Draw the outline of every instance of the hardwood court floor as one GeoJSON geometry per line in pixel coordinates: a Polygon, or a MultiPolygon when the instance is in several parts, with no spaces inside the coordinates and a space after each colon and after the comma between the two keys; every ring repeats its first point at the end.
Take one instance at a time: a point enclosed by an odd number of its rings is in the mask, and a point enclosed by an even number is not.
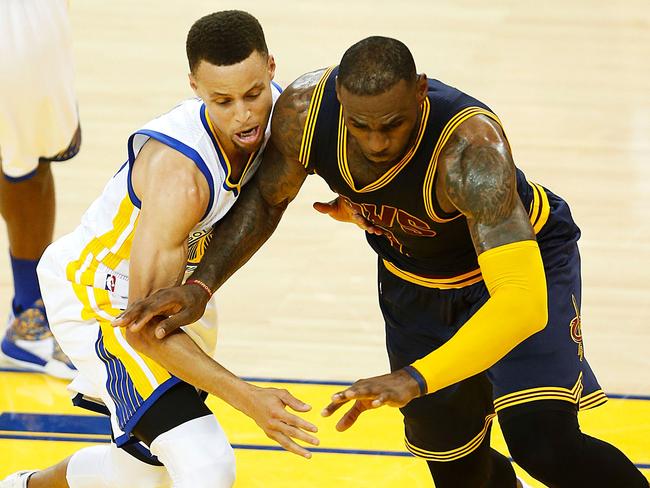
{"type": "MultiPolygon", "coordinates": [[[[216,9],[239,8],[258,16],[278,65],[276,80],[285,86],[302,73],[337,63],[345,49],[363,37],[378,34],[400,38],[413,50],[418,70],[457,87],[484,101],[498,114],[505,125],[517,165],[532,179],[567,199],[582,230],[583,288],[582,321],[587,355],[606,392],[650,396],[650,157],[650,10],[647,0],[606,1],[460,0],[327,0],[284,0],[278,3],[258,0],[139,0],[72,0],[71,9],[78,98],[84,138],[79,156],[54,168],[58,199],[56,236],[72,231],[81,215],[125,159],[126,138],[141,125],[191,95],[186,78],[184,39],[191,22],[216,9]]],[[[311,202],[331,200],[331,191],[316,177],[310,177],[269,242],[218,294],[220,309],[219,360],[240,376],[351,381],[387,371],[383,326],[376,299],[375,258],[359,231],[314,213],[311,202]]],[[[270,444],[245,418],[212,401],[237,449],[239,487],[429,486],[425,465],[409,457],[345,453],[320,453],[308,462],[282,452],[243,448],[270,444]]],[[[66,436],[68,423],[43,423],[43,415],[83,414],[70,407],[60,382],[29,374],[0,373],[0,414],[4,431],[50,429],[45,437],[66,436]],[[13,413],[31,413],[38,417],[14,417],[13,413]]],[[[581,418],[587,431],[617,442],[638,464],[650,465],[649,401],[615,400],[581,418]]],[[[333,431],[330,420],[319,420],[325,449],[403,451],[400,420],[395,410],[384,408],[365,417],[355,429],[343,435],[333,431]]],[[[21,467],[44,466],[75,450],[80,442],[26,440],[0,439],[0,475],[21,467]]],[[[290,389],[309,400],[319,411],[335,387],[290,385],[290,389]]],[[[0,258],[0,318],[7,312],[12,293],[9,260],[0,258]]],[[[8,246],[0,221],[0,255],[8,246]]],[[[504,446],[495,432],[494,444],[504,446]]],[[[84,437],[73,429],[74,439],[84,437]]]]}
{"type": "MultiPolygon", "coordinates": [[[[297,382],[255,382],[260,385],[286,388],[313,406],[313,411],[306,417],[319,426],[321,443],[312,459],[308,461],[280,449],[261,432],[251,420],[217,399],[210,396],[208,403],[222,424],[235,449],[238,467],[237,487],[255,488],[308,487],[336,487],[340,488],[367,487],[427,487],[432,485],[425,463],[411,456],[403,447],[401,419],[396,409],[384,408],[365,414],[354,428],[345,433],[336,432],[333,419],[323,419],[317,414],[331,394],[341,388],[337,385],[295,383],[297,382]]],[[[0,477],[21,468],[42,468],[54,463],[89,443],[109,442],[106,418],[87,415],[70,405],[63,382],[37,374],[8,372],[0,372],[0,472],[0,477]]],[[[650,450],[646,444],[650,434],[650,396],[643,399],[613,399],[602,407],[581,414],[581,422],[585,430],[617,445],[650,477],[650,450]]],[[[493,431],[493,445],[501,452],[508,453],[498,428],[493,431]]],[[[531,480],[517,468],[519,474],[534,486],[543,486],[531,480]]]]}

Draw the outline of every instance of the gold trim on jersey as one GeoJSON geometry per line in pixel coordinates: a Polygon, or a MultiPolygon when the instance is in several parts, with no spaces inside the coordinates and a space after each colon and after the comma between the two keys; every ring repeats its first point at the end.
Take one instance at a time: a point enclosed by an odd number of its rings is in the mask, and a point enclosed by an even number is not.
{"type": "Polygon", "coordinates": [[[306,169],[309,164],[311,149],[316,123],[324,92],[325,85],[331,73],[335,66],[332,66],[326,69],[318,83],[316,85],[311,98],[308,112],[302,136],[299,156],[299,160],[306,169]]]}
{"type": "Polygon", "coordinates": [[[112,222],[112,229],[99,236],[93,237],[80,254],[79,258],[68,263],[66,267],[66,277],[68,281],[89,286],[93,286],[95,282],[95,273],[100,262],[109,268],[116,269],[121,262],[129,258],[132,243],[139,216],[139,211],[132,203],[127,194],[121,202],[117,212],[112,222]]]}
{"type": "Polygon", "coordinates": [[[433,202],[434,194],[435,190],[433,186],[436,171],[439,158],[443,148],[452,134],[458,126],[468,119],[476,115],[485,115],[492,119],[502,127],[500,120],[496,115],[489,111],[480,107],[472,106],[462,110],[452,117],[447,123],[443,129],[436,143],[427,171],[423,187],[423,193],[425,208],[429,217],[435,222],[444,223],[451,221],[462,216],[461,213],[450,218],[442,218],[436,214],[433,202]]]}
{"type": "Polygon", "coordinates": [[[605,393],[600,389],[598,389],[588,395],[581,397],[579,405],[579,410],[585,410],[597,407],[607,402],[608,399],[605,393]]]}
{"type": "MultiPolygon", "coordinates": [[[[230,179],[232,175],[232,166],[215,130],[209,114],[208,110],[205,110],[205,117],[213,137],[217,144],[221,156],[226,166],[227,173],[224,180],[224,184],[231,190],[235,190],[239,193],[241,189],[242,182],[245,181],[245,178],[251,167],[251,164],[257,155],[259,150],[251,154],[243,170],[241,175],[236,183],[232,183],[230,179]]],[[[261,126],[259,130],[264,130],[261,126]]]]}
{"type": "Polygon", "coordinates": [[[538,234],[546,223],[550,214],[550,206],[547,194],[542,186],[532,182],[528,181],[528,183],[531,187],[533,191],[533,198],[531,201],[528,213],[530,218],[531,224],[535,233],[538,234]]]}
{"type": "Polygon", "coordinates": [[[482,275],[480,269],[477,269],[464,274],[449,278],[439,278],[425,277],[409,272],[402,270],[390,262],[384,259],[383,263],[387,270],[396,276],[402,279],[418,285],[430,288],[445,289],[456,289],[466,287],[482,281],[482,275]]]}
{"type": "Polygon", "coordinates": [[[480,432],[466,444],[458,448],[447,451],[429,451],[415,446],[405,439],[406,448],[413,454],[418,457],[433,461],[442,462],[447,462],[459,459],[471,453],[479,447],[488,433],[493,420],[496,414],[490,414],[485,417],[484,426],[480,432]]]}
{"type": "MultiPolygon", "coordinates": [[[[99,325],[102,335],[105,349],[122,363],[138,394],[145,400],[152,394],[155,389],[172,377],[168,371],[148,357],[135,351],[127,342],[124,336],[124,331],[120,328],[111,327],[111,321],[119,315],[122,311],[113,307],[111,303],[108,291],[88,286],[71,283],[75,294],[83,306],[81,316],[84,321],[95,320],[99,325]]],[[[127,402],[132,406],[137,409],[139,402],[125,390],[123,400],[127,402]]]]}
{"type": "Polygon", "coordinates": [[[566,401],[578,405],[580,401],[583,388],[582,377],[581,371],[574,386],[570,389],[559,387],[543,387],[533,388],[511,393],[500,397],[494,400],[495,411],[498,412],[506,408],[534,401],[545,400],[555,400],[566,401]]]}
{"type": "Polygon", "coordinates": [[[367,193],[382,188],[395,178],[400,171],[411,161],[418,149],[422,140],[426,127],[430,111],[430,102],[427,96],[422,104],[422,113],[414,145],[410,148],[400,161],[379,178],[360,189],[357,189],[350,171],[347,156],[347,148],[348,130],[344,123],[343,112],[343,106],[341,106],[339,116],[339,124],[337,150],[337,157],[340,172],[349,187],[357,193],[367,193]]]}

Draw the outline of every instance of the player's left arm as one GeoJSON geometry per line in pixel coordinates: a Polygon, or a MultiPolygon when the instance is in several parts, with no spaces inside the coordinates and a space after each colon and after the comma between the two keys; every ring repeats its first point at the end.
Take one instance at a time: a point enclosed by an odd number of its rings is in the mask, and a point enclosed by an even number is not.
{"type": "Polygon", "coordinates": [[[442,346],[410,366],[390,374],[357,382],[346,390],[335,395],[322,414],[329,415],[350,399],[357,399],[356,405],[341,419],[337,427],[341,430],[349,428],[363,410],[384,405],[403,406],[415,397],[436,391],[486,370],[526,338],[544,328],[547,321],[547,290],[541,255],[527,214],[517,193],[515,168],[506,139],[497,123],[482,115],[467,120],[458,127],[443,150],[439,170],[440,186],[436,195],[440,201],[455,206],[466,218],[485,283],[491,297],[454,336],[442,346]]]}
{"type": "Polygon", "coordinates": [[[199,222],[207,207],[209,199],[209,188],[207,182],[190,159],[173,149],[155,140],[149,140],[142,149],[134,165],[132,176],[134,190],[142,202],[130,255],[129,286],[129,304],[149,295],[158,289],[180,284],[185,270],[188,254],[187,239],[192,228],[199,222]]]}

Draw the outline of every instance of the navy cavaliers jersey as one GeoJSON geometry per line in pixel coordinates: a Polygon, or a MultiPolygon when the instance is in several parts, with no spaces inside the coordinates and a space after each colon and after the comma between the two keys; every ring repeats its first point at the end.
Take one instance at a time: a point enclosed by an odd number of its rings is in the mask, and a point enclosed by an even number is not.
{"type": "MultiPolygon", "coordinates": [[[[421,108],[422,115],[413,145],[395,165],[379,178],[364,187],[359,187],[352,177],[346,153],[348,133],[343,120],[342,110],[335,91],[335,82],[338,66],[327,69],[313,92],[301,145],[300,160],[309,173],[316,173],[322,177],[333,191],[347,198],[374,224],[385,230],[386,234],[381,236],[366,234],[368,242],[383,260],[386,267],[393,273],[409,281],[433,288],[459,288],[481,281],[481,274],[465,217],[459,212],[448,214],[441,209],[435,197],[438,161],[443,147],[455,129],[468,118],[479,114],[489,117],[500,124],[498,117],[485,104],[455,88],[433,79],[428,79],[428,95],[421,108]]],[[[523,172],[517,169],[517,189],[524,206],[529,212],[531,223],[537,235],[547,223],[551,212],[549,192],[539,185],[527,181],[523,172]]],[[[580,232],[569,217],[569,231],[577,236],[580,232]]]]}

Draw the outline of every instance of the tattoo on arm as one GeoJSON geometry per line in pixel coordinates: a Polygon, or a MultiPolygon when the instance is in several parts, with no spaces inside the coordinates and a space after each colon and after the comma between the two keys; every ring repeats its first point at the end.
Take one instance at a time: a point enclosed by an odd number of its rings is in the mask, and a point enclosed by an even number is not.
{"type": "Polygon", "coordinates": [[[534,240],[535,236],[526,213],[517,192],[516,171],[507,143],[498,126],[492,121],[486,118],[477,116],[470,119],[461,125],[446,145],[443,156],[444,185],[448,199],[465,215],[477,254],[498,246],[522,240],[534,240]]]}
{"type": "Polygon", "coordinates": [[[287,205],[294,199],[307,175],[306,170],[298,160],[303,128],[305,123],[311,96],[315,84],[319,78],[311,73],[300,78],[284,91],[276,103],[272,120],[272,136],[265,150],[262,162],[254,177],[243,189],[237,202],[224,218],[215,226],[212,239],[193,277],[206,283],[213,291],[217,289],[259,249],[275,230],[287,205]]]}

